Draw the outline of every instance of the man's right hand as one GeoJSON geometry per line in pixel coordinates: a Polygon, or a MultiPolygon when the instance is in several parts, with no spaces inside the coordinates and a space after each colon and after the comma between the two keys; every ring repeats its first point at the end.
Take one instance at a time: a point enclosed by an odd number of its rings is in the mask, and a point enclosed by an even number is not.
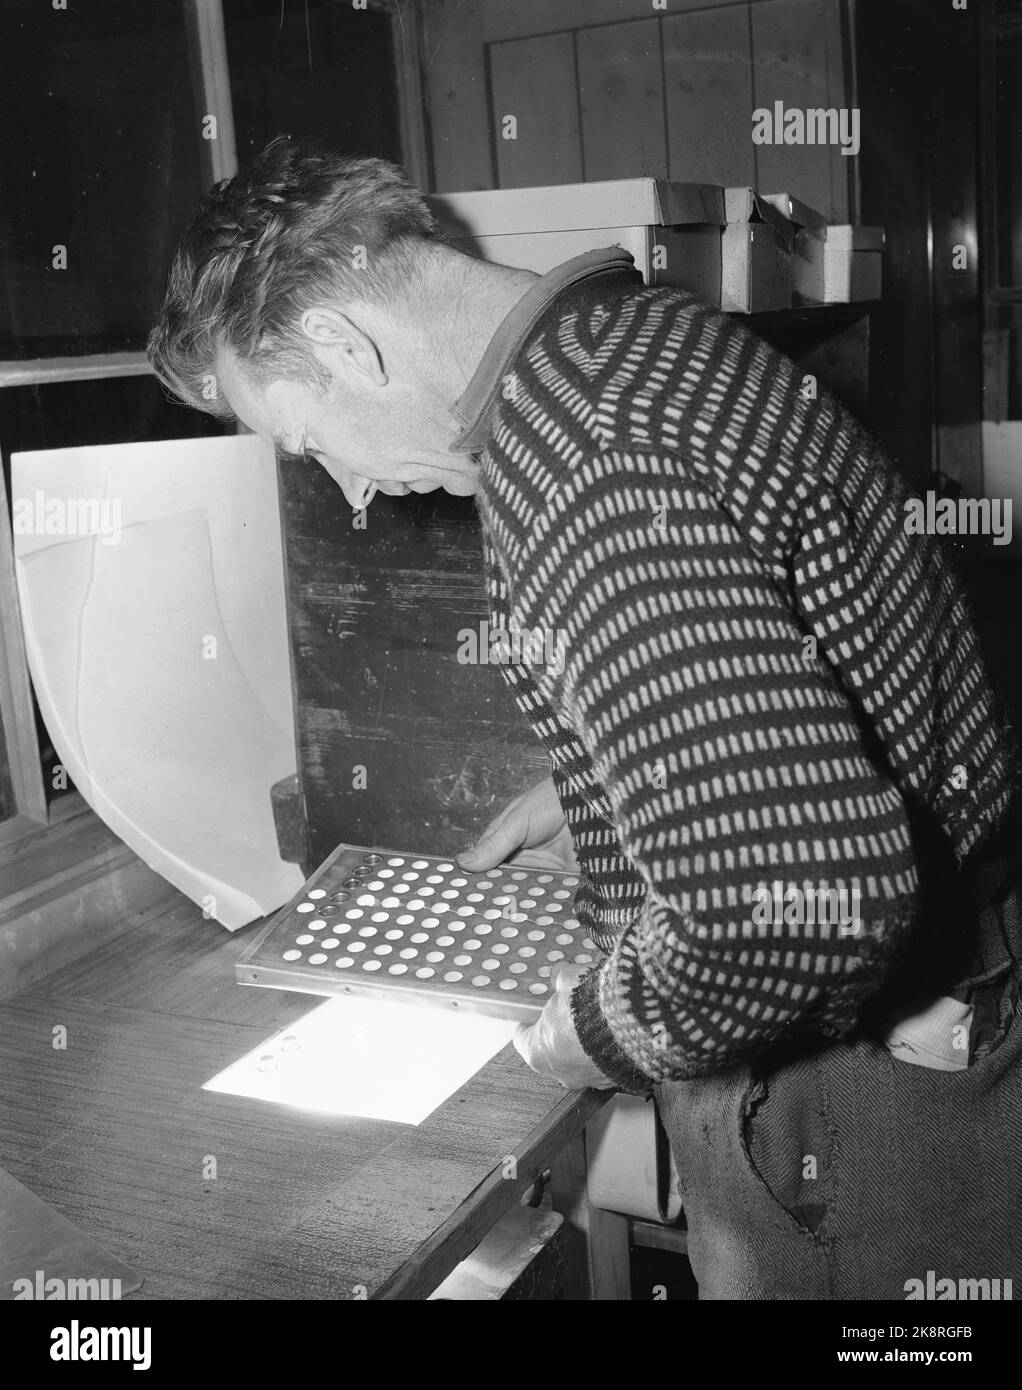
{"type": "Polygon", "coordinates": [[[506,862],[526,867],[553,869],[564,872],[578,872],[579,866],[564,815],[551,778],[547,778],[529,791],[515,798],[487,826],[474,846],[456,856],[461,867],[469,871],[484,872],[506,862]]]}

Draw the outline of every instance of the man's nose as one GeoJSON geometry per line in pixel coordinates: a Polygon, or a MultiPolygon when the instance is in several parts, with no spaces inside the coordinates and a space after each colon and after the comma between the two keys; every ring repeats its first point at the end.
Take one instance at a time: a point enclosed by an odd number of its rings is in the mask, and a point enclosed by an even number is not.
{"type": "Polygon", "coordinates": [[[353,509],[358,510],[368,506],[377,491],[377,485],[375,481],[367,479],[351,472],[335,461],[321,456],[320,460],[328,472],[341,489],[346,499],[353,509]]]}
{"type": "Polygon", "coordinates": [[[357,477],[353,477],[341,485],[343,493],[353,509],[359,510],[368,506],[377,492],[377,482],[357,477]]]}

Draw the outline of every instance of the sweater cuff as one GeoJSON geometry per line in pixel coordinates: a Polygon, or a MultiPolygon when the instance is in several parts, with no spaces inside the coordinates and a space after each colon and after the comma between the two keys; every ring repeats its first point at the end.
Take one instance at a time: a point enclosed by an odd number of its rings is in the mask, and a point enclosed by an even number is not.
{"type": "Polygon", "coordinates": [[[634,1094],[646,1095],[652,1092],[657,1082],[637,1068],[632,1060],[618,1045],[612,1034],[599,1002],[599,990],[603,967],[591,970],[581,979],[572,992],[570,1001],[573,1021],[582,1048],[599,1069],[621,1089],[634,1094]]]}

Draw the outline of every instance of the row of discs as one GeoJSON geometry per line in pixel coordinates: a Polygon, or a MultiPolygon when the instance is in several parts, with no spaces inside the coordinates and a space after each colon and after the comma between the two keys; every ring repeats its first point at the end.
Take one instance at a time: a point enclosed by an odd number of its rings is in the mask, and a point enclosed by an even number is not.
{"type": "Polygon", "coordinates": [[[480,874],[468,874],[449,861],[355,851],[354,865],[345,854],[333,867],[335,878],[309,890],[296,909],[297,934],[282,954],[284,961],[342,970],[354,970],[483,989],[495,987],[504,993],[525,992],[538,997],[548,993],[551,970],[561,961],[583,965],[593,962],[596,949],[570,914],[576,877],[505,867],[480,874]]]}

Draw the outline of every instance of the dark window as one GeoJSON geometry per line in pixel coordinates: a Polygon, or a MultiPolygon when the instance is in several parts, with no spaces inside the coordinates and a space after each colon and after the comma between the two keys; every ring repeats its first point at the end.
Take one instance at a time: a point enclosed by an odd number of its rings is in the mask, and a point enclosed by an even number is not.
{"type": "Polygon", "coordinates": [[[5,133],[0,152],[0,360],[142,349],[155,312],[172,249],[200,193],[198,147],[181,0],[106,0],[58,9],[29,0],[6,4],[0,53],[0,127],[5,133]],[[67,269],[54,269],[54,247],[66,247],[67,269]]]}
{"type": "Polygon", "coordinates": [[[273,135],[283,133],[299,137],[315,136],[342,153],[380,156],[397,161],[401,160],[390,15],[374,9],[356,10],[344,0],[224,0],[224,16],[239,163],[243,163],[273,135]]]}
{"type": "Polygon", "coordinates": [[[234,431],[212,417],[174,402],[153,375],[141,375],[0,389],[0,447],[6,464],[11,452],[218,435],[234,431]]]}

